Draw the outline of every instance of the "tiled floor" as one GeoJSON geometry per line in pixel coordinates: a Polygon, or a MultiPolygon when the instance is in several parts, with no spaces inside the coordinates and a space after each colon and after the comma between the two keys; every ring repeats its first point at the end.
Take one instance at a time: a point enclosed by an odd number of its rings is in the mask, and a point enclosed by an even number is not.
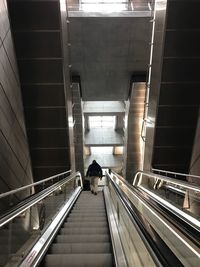
{"type": "Polygon", "coordinates": [[[123,102],[119,101],[86,101],[84,102],[83,111],[85,113],[106,113],[125,112],[125,110],[123,102]]]}
{"type": "Polygon", "coordinates": [[[100,128],[96,129],[90,129],[90,131],[85,134],[85,145],[103,145],[101,146],[108,145],[112,145],[110,146],[117,145],[123,145],[123,140],[122,133],[113,129],[107,129],[100,128]]]}

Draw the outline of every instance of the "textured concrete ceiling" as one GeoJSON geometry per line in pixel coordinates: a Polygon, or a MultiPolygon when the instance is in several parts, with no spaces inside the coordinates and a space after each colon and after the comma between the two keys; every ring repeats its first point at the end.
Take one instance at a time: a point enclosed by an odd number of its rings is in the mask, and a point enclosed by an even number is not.
{"type": "Polygon", "coordinates": [[[127,99],[129,92],[131,75],[135,72],[146,72],[149,61],[151,30],[152,24],[150,21],[150,17],[142,17],[70,17],[69,32],[69,36],[71,44],[70,48],[71,52],[72,74],[80,75],[81,80],[82,96],[84,101],[105,101],[107,100],[118,101],[127,99]]]}

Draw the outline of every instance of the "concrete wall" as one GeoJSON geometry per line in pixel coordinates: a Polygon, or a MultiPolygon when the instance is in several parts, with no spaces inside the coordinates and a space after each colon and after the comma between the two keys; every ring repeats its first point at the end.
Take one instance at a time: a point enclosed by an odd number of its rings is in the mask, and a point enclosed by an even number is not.
{"type": "Polygon", "coordinates": [[[124,127],[124,114],[118,114],[116,120],[116,128],[114,129],[119,130],[123,131],[124,127]]]}
{"type": "MultiPolygon", "coordinates": [[[[10,27],[7,8],[6,0],[1,0],[0,3],[0,193],[5,192],[10,190],[32,182],[32,175],[31,166],[24,119],[20,85],[18,73],[10,27]]],[[[23,196],[27,194],[24,192],[23,196]]]]}

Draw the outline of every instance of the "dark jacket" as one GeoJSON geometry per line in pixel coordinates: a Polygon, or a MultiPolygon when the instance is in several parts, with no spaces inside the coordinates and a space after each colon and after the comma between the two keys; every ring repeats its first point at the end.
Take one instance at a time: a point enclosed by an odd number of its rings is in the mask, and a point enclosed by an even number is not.
{"type": "Polygon", "coordinates": [[[87,171],[86,176],[96,176],[101,178],[102,176],[102,169],[100,165],[96,162],[95,162],[90,165],[89,166],[87,171]]]}

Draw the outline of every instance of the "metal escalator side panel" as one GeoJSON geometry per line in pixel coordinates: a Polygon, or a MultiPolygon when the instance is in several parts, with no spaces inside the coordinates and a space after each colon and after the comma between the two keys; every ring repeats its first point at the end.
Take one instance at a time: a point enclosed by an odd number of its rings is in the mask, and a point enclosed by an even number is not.
{"type": "Polygon", "coordinates": [[[81,192],[81,187],[77,187],[70,198],[62,208],[60,211],[44,232],[40,237],[37,242],[33,247],[26,257],[24,259],[20,265],[20,267],[33,267],[38,265],[38,264],[41,260],[44,254],[47,250],[49,246],[51,243],[64,220],[67,214],[69,213],[72,206],[78,197],[81,192]]]}
{"type": "Polygon", "coordinates": [[[104,195],[106,207],[107,214],[110,232],[111,239],[112,243],[114,256],[115,260],[116,267],[128,267],[124,251],[122,247],[117,225],[115,219],[115,218],[112,207],[110,201],[110,194],[107,186],[105,186],[104,189],[104,195]]]}

